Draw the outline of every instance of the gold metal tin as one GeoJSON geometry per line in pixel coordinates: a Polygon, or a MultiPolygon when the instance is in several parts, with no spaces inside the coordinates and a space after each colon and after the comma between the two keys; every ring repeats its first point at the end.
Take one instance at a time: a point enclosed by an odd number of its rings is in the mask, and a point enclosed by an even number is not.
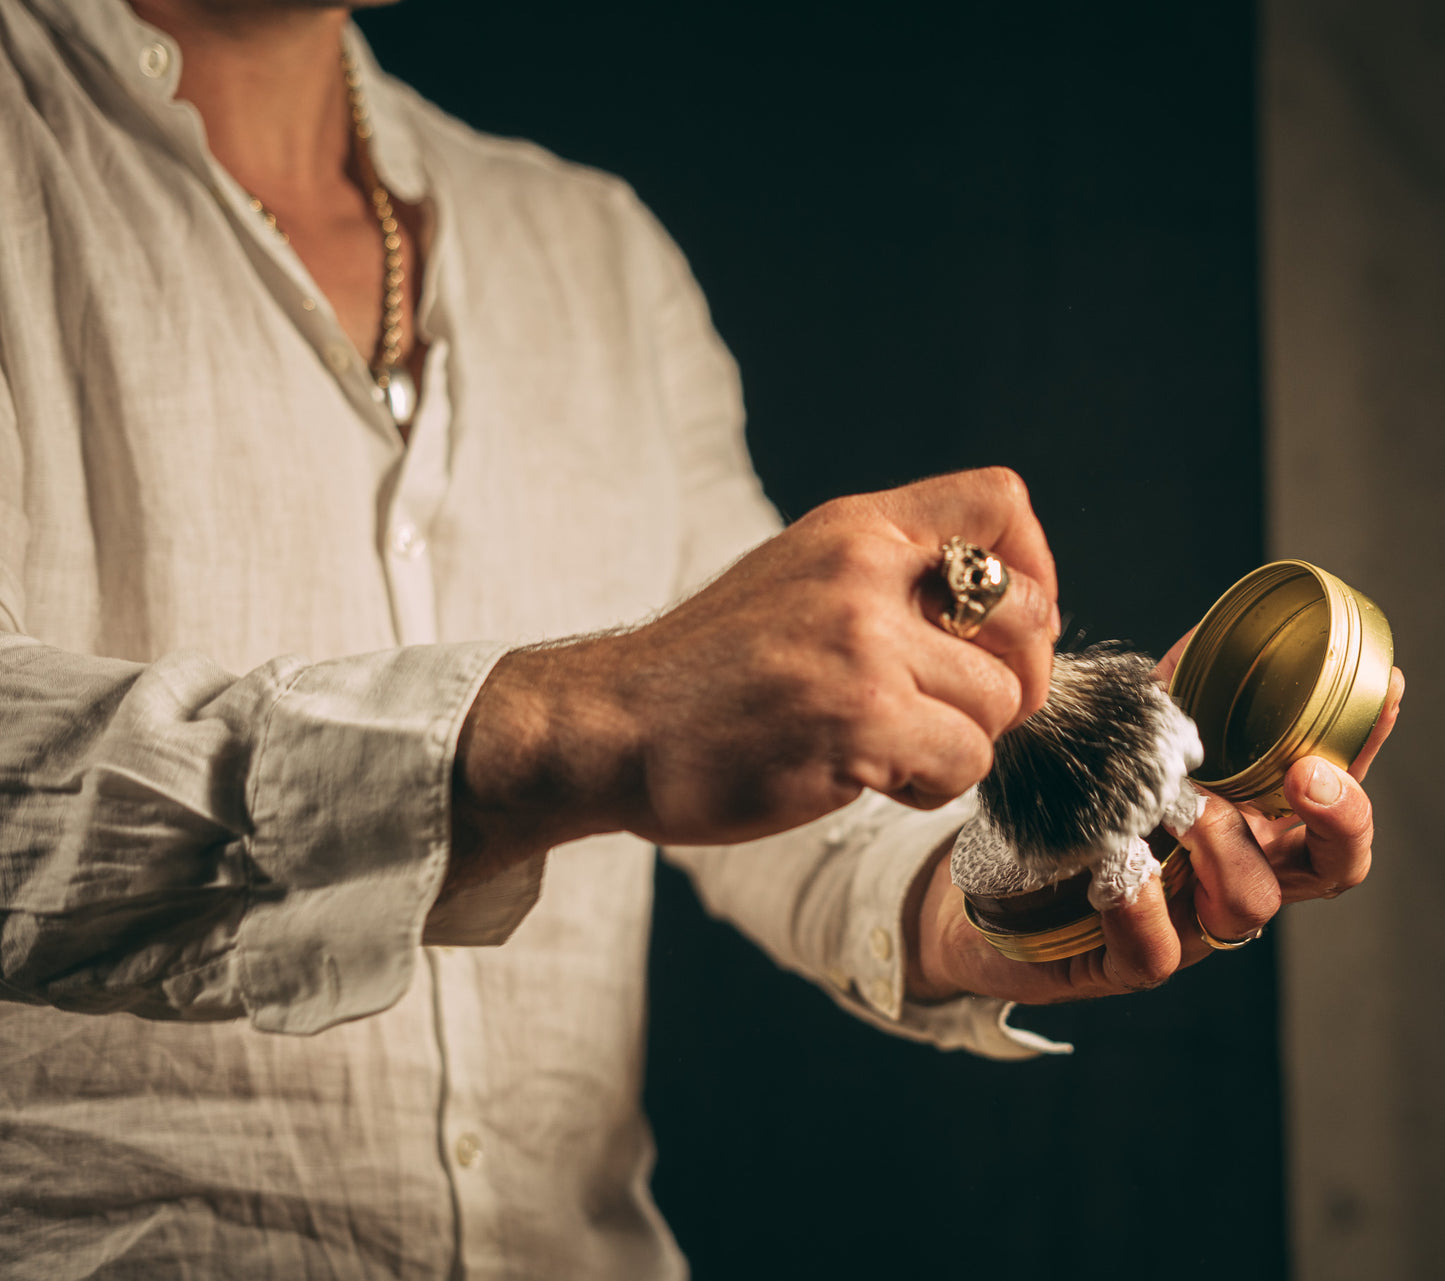
{"type": "MultiPolygon", "coordinates": [[[[965,913],[971,925],[999,952],[1010,959],[1036,963],[1064,959],[1090,951],[1105,944],[1101,916],[1087,907],[1087,899],[1080,895],[1080,905],[1086,913],[1054,928],[1032,931],[1013,931],[993,925],[983,919],[973,897],[965,893],[965,913]]],[[[1166,897],[1170,899],[1192,882],[1193,874],[1186,849],[1174,842],[1174,849],[1162,861],[1161,878],[1166,897]]]]}
{"type": "Polygon", "coordinates": [[[1302,561],[1287,560],[1269,564],[1244,577],[1226,592],[1204,618],[1182,654],[1169,693],[1198,726],[1205,753],[1204,765],[1191,776],[1202,786],[1238,804],[1249,804],[1271,819],[1291,813],[1281,787],[1290,764],[1308,755],[1319,755],[1346,769],[1360,752],[1383,708],[1393,663],[1393,639],[1387,620],[1376,604],[1326,571],[1302,561]]]}
{"type": "MultiPolygon", "coordinates": [[[[1265,565],[1233,585],[1206,614],[1182,654],[1169,693],[1197,723],[1205,753],[1204,764],[1190,777],[1212,792],[1276,818],[1291,812],[1281,787],[1289,766],[1305,756],[1319,755],[1346,769],[1359,754],[1383,708],[1393,662],[1393,639],[1387,620],[1376,604],[1332,575],[1303,561],[1286,560],[1265,565]]],[[[1080,883],[1078,917],[1044,929],[1010,929],[1000,918],[1007,915],[1008,900],[976,901],[965,893],[967,918],[995,949],[1012,959],[1035,962],[1064,959],[1103,945],[1102,919],[1088,908],[1080,883]]],[[[1161,880],[1170,899],[1193,881],[1186,849],[1157,832],[1151,839],[1157,857],[1163,854],[1161,880]]]]}

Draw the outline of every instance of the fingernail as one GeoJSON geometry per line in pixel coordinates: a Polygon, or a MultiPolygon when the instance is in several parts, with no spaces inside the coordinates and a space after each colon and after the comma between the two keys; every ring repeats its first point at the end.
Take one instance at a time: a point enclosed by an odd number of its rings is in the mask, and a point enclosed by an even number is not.
{"type": "Polygon", "coordinates": [[[1333,805],[1342,795],[1343,785],[1338,771],[1328,763],[1321,761],[1315,765],[1306,790],[1307,797],[1314,803],[1321,806],[1333,805]]]}
{"type": "Polygon", "coordinates": [[[1056,602],[1051,605],[1049,628],[1051,642],[1058,641],[1062,631],[1061,613],[1056,602]]]}

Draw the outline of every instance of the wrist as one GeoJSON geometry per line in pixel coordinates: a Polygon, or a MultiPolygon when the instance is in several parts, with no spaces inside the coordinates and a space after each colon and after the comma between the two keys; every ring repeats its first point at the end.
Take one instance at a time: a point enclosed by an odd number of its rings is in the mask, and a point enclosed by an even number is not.
{"type": "Polygon", "coordinates": [[[496,664],[464,719],[453,768],[451,847],[445,876],[424,928],[423,941],[430,944],[474,943],[475,921],[485,915],[500,876],[516,874],[523,863],[564,842],[624,827],[622,802],[636,752],[629,749],[631,730],[618,700],[608,696],[609,683],[598,678],[599,664],[587,649],[605,639],[555,647],[511,652],[496,664]]]}
{"type": "Polygon", "coordinates": [[[499,660],[466,716],[459,739],[454,775],[455,805],[466,823],[486,829],[491,842],[505,836],[510,842],[541,848],[627,826],[627,798],[636,788],[640,770],[632,723],[606,676],[611,638],[604,637],[567,644],[514,651],[499,660]]]}
{"type": "Polygon", "coordinates": [[[903,914],[905,925],[905,994],[910,1001],[929,1003],[948,1000],[963,994],[964,990],[948,973],[946,940],[962,916],[961,892],[952,884],[948,862],[953,843],[952,837],[939,847],[919,871],[905,900],[903,914]]]}

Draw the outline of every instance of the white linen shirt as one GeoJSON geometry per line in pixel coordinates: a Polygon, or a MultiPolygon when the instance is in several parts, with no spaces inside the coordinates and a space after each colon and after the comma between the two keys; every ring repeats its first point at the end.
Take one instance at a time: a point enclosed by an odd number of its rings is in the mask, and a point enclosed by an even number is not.
{"type": "MultiPolygon", "coordinates": [[[[357,353],[300,261],[208,153],[199,114],[176,98],[179,50],[117,0],[0,0],[0,996],[0,1273],[8,1277],[674,1278],[686,1267],[649,1197],[652,1144],[639,1104],[652,848],[624,833],[541,852],[489,885],[472,948],[422,949],[419,933],[446,866],[453,753],[460,723],[492,665],[509,646],[627,623],[661,607],[777,527],[745,457],[738,379],[682,258],[624,184],[527,145],[476,135],[377,70],[357,32],[349,33],[374,115],[376,166],[389,188],[426,209],[426,273],[416,324],[430,345],[411,443],[404,448],[357,353]]],[[[678,850],[707,903],[858,1014],[902,1034],[1017,1059],[1047,1046],[1004,1025],[1004,1003],[968,998],[926,1010],[903,1001],[900,905],[921,860],[966,817],[968,805],[917,815],[873,796],[800,832],[731,850],[678,850]]]]}

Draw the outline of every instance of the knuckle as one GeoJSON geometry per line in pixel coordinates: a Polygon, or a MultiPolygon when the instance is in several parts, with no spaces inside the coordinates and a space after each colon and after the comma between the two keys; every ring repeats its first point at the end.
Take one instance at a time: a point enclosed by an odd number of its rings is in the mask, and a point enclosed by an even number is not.
{"type": "Polygon", "coordinates": [[[1047,691],[1034,691],[1035,697],[1030,697],[1026,709],[1024,681],[1009,667],[1002,667],[998,680],[998,688],[993,700],[996,707],[994,724],[984,727],[988,730],[990,738],[995,738],[1026,710],[1031,714],[1043,705],[1047,691]]]}
{"type": "Polygon", "coordinates": [[[1246,909],[1247,919],[1255,926],[1262,925],[1273,919],[1281,909],[1283,902],[1282,890],[1277,878],[1271,875],[1257,886],[1246,909]]]}
{"type": "Polygon", "coordinates": [[[958,758],[955,766],[957,777],[963,784],[957,789],[960,794],[991,771],[994,763],[994,742],[980,730],[974,733],[962,735],[958,758]]]}
{"type": "Polygon", "coordinates": [[[1202,812],[1187,834],[1191,850],[1196,842],[1212,848],[1226,842],[1237,832],[1238,824],[1236,813],[1229,804],[1209,796],[1202,812]]]}
{"type": "Polygon", "coordinates": [[[811,711],[817,695],[817,679],[814,665],[807,662],[790,646],[764,647],[748,646],[740,661],[748,675],[748,684],[745,700],[750,709],[770,706],[799,708],[811,711]]]}
{"type": "Polygon", "coordinates": [[[1369,872],[1370,864],[1370,858],[1366,856],[1343,869],[1340,874],[1336,876],[1334,884],[1337,891],[1342,891],[1356,888],[1366,880],[1369,872]]]}
{"type": "Polygon", "coordinates": [[[828,567],[834,577],[853,584],[860,580],[872,581],[889,572],[893,567],[895,552],[885,539],[863,533],[854,528],[841,532],[834,538],[828,559],[828,567]]]}
{"type": "Polygon", "coordinates": [[[989,773],[993,766],[994,754],[993,742],[980,728],[970,727],[961,731],[953,742],[951,752],[941,761],[936,785],[951,796],[958,796],[989,773]]]}
{"type": "Polygon", "coordinates": [[[852,525],[859,519],[862,502],[859,495],[844,495],[827,500],[805,514],[794,523],[793,528],[810,525],[827,527],[835,524],[852,525]]]}
{"type": "Polygon", "coordinates": [[[846,662],[849,684],[868,693],[870,699],[876,700],[880,692],[886,691],[896,696],[904,686],[907,654],[898,654],[897,636],[877,610],[869,608],[867,602],[854,600],[841,607],[838,616],[829,624],[832,631],[828,644],[846,662]]]}
{"type": "Polygon", "coordinates": [[[1027,506],[1029,502],[1029,495],[1027,486],[1021,475],[1010,467],[999,465],[980,469],[978,475],[987,483],[998,490],[1010,503],[1021,506],[1027,506]]]}
{"type": "Polygon", "coordinates": [[[846,650],[852,651],[864,648],[871,626],[870,612],[859,598],[849,593],[836,594],[829,604],[829,615],[827,627],[833,641],[846,650]]]}
{"type": "Polygon", "coordinates": [[[835,786],[861,786],[878,792],[891,792],[904,784],[888,761],[880,758],[855,741],[841,743],[834,755],[830,773],[835,786]]]}
{"type": "Polygon", "coordinates": [[[1048,674],[1052,659],[1046,658],[1037,677],[1032,677],[1026,682],[1020,678],[1016,678],[1018,682],[1018,698],[1013,716],[1031,716],[1042,709],[1049,697],[1050,685],[1048,674]]]}
{"type": "Polygon", "coordinates": [[[986,663],[981,664],[972,687],[975,696],[967,710],[970,721],[990,740],[996,739],[1018,716],[1024,702],[1024,683],[1018,673],[1001,661],[992,658],[986,663]]]}
{"type": "Polygon", "coordinates": [[[852,682],[840,688],[823,688],[818,691],[820,705],[817,711],[818,720],[824,725],[828,741],[838,744],[845,757],[850,760],[866,759],[876,755],[872,745],[882,728],[890,724],[897,715],[896,701],[891,692],[866,681],[852,682]]]}
{"type": "MultiPolygon", "coordinates": [[[[807,613],[810,636],[802,647],[813,660],[822,652],[843,656],[849,664],[858,668],[855,678],[866,676],[873,678],[887,677],[893,670],[885,655],[896,646],[895,632],[889,626],[888,615],[877,607],[870,593],[844,589],[828,591],[807,613]]],[[[795,614],[801,614],[803,607],[801,601],[795,608],[795,614]]]]}
{"type": "Polygon", "coordinates": [[[956,794],[936,791],[922,782],[910,784],[900,791],[890,793],[894,798],[911,807],[923,811],[931,811],[942,807],[955,799],[956,794]]]}
{"type": "Polygon", "coordinates": [[[1050,620],[1052,603],[1042,587],[1034,579],[1023,574],[1013,574],[1011,581],[1011,589],[1018,590],[1019,596],[1017,603],[1021,617],[1032,627],[1043,628],[1050,620]]]}
{"type": "Polygon", "coordinates": [[[1106,967],[1113,971],[1112,980],[1119,988],[1131,992],[1142,992],[1156,989],[1164,985],[1174,974],[1176,966],[1172,959],[1161,952],[1156,955],[1152,953],[1126,966],[1113,962],[1106,967]]]}
{"type": "Polygon", "coordinates": [[[1272,873],[1263,872],[1241,884],[1231,884],[1219,894],[1219,909],[1232,920],[1250,929],[1265,924],[1277,914],[1282,904],[1282,892],[1278,880],[1272,873]]]}
{"type": "Polygon", "coordinates": [[[1129,985],[1132,990],[1146,991],[1157,989],[1166,983],[1175,973],[1177,962],[1173,956],[1160,950],[1156,953],[1151,953],[1142,959],[1132,974],[1129,985]]]}
{"type": "Polygon", "coordinates": [[[997,610],[984,625],[996,641],[1015,649],[1029,649],[1036,645],[1045,646],[1052,652],[1053,600],[1036,580],[1024,573],[1013,572],[1005,595],[997,610]]]}

